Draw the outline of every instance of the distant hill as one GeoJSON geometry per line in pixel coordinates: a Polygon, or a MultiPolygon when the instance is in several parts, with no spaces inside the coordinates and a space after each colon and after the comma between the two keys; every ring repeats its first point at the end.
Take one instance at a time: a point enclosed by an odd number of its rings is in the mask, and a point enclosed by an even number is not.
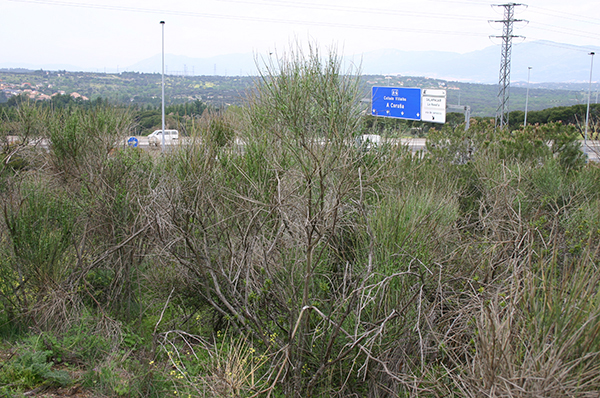
{"type": "MultiPolygon", "coordinates": [[[[369,75],[389,75],[420,76],[453,81],[492,84],[498,83],[501,45],[493,45],[483,49],[462,54],[458,53],[437,51],[403,51],[399,49],[387,49],[346,56],[345,60],[348,65],[360,65],[362,74],[369,75]]],[[[546,41],[533,41],[520,44],[515,40],[512,53],[511,82],[526,82],[528,67],[532,66],[531,83],[587,82],[589,78],[590,59],[589,52],[594,51],[600,54],[600,47],[575,46],[546,41]]],[[[257,76],[257,65],[263,65],[268,54],[247,54],[230,54],[204,58],[193,58],[183,55],[165,54],[165,72],[170,75],[185,76],[257,76]]],[[[0,63],[0,69],[14,68],[95,72],[107,72],[111,73],[127,71],[146,73],[161,73],[161,54],[152,57],[128,66],[118,71],[93,68],[80,68],[71,65],[19,64],[14,62],[0,63]]],[[[600,80],[600,72],[595,72],[596,81],[600,80]]]]}
{"type": "MultiPolygon", "coordinates": [[[[435,51],[404,51],[397,49],[380,50],[344,57],[347,65],[360,65],[362,73],[368,75],[388,75],[421,76],[453,81],[493,84],[498,82],[501,49],[499,45],[463,54],[435,51]]],[[[536,41],[513,45],[512,55],[511,80],[526,82],[528,67],[532,67],[531,82],[585,82],[589,81],[590,51],[600,52],[600,47],[578,47],[546,41],[536,41]]],[[[168,74],[185,75],[196,75],[245,76],[257,74],[257,58],[252,54],[232,54],[207,58],[194,58],[166,54],[165,63],[168,74]]],[[[158,55],[127,67],[127,70],[150,73],[161,72],[161,57],[158,55]]],[[[258,54],[258,64],[262,65],[264,55],[258,54]]]]}
{"type": "MultiPolygon", "coordinates": [[[[396,74],[416,76],[424,76],[446,80],[479,83],[494,84],[498,83],[501,50],[500,46],[491,46],[482,50],[461,54],[448,52],[384,50],[369,52],[362,55],[362,71],[367,74],[396,74]]],[[[513,45],[511,61],[511,82],[519,81],[526,82],[528,67],[532,66],[531,82],[588,82],[590,69],[590,51],[600,51],[600,47],[566,47],[558,43],[538,41],[513,45]]],[[[356,61],[361,61],[359,56],[347,58],[356,61]]]]}
{"type": "MultiPolygon", "coordinates": [[[[68,95],[76,93],[92,100],[100,98],[142,107],[158,107],[161,102],[161,74],[154,73],[123,72],[119,73],[71,72],[55,72],[23,69],[4,71],[0,70],[0,80],[4,89],[0,91],[0,103],[8,101],[11,96],[19,93],[40,98],[57,94],[63,92],[68,95]]],[[[244,104],[248,91],[254,87],[256,77],[224,76],[186,76],[169,74],[165,80],[166,101],[168,105],[182,104],[199,100],[214,107],[244,104]]],[[[367,103],[372,86],[392,86],[434,88],[443,88],[447,90],[447,104],[470,105],[473,116],[494,116],[497,108],[497,85],[449,81],[419,76],[381,75],[372,75],[362,74],[363,95],[367,103]]],[[[568,106],[587,103],[588,83],[544,83],[530,85],[528,109],[533,111],[560,106],[568,106]]],[[[524,110],[527,90],[524,84],[514,83],[510,89],[510,110],[524,110]]],[[[596,102],[600,85],[593,85],[592,101],[596,102]]]]}
{"type": "MultiPolygon", "coordinates": [[[[257,76],[257,69],[254,55],[250,53],[246,54],[231,54],[218,56],[207,58],[193,58],[181,55],[165,54],[165,74],[188,76],[257,76]]],[[[139,62],[126,68],[129,71],[135,71],[143,73],[161,73],[161,54],[157,55],[139,62]]]]}

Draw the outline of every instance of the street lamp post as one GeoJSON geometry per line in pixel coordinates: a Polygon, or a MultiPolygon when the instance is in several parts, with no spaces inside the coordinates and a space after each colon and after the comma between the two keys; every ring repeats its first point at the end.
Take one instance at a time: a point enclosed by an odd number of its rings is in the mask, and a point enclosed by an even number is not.
{"type": "Polygon", "coordinates": [[[524,124],[524,128],[527,124],[527,121],[528,105],[529,92],[530,84],[530,72],[532,68],[533,67],[528,67],[528,76],[527,85],[526,102],[525,107],[524,124]]]}
{"type": "Polygon", "coordinates": [[[165,146],[165,95],[164,64],[164,27],[165,23],[164,21],[160,21],[162,28],[162,133],[161,150],[164,154],[165,146]]]}
{"type": "Polygon", "coordinates": [[[593,67],[593,60],[595,53],[591,52],[587,55],[591,55],[591,59],[590,76],[588,94],[588,98],[586,114],[585,129],[584,145],[585,145],[584,149],[587,153],[588,128],[589,116],[590,103],[591,93],[592,75],[593,67]]]}

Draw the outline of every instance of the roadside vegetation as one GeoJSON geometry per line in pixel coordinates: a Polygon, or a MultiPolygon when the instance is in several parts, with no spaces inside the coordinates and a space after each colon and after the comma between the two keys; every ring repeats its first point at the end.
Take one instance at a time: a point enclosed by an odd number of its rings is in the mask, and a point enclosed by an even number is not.
{"type": "Polygon", "coordinates": [[[2,212],[0,226],[0,395],[18,397],[46,392],[131,397],[482,397],[594,397],[600,392],[600,167],[585,161],[576,127],[557,122],[497,133],[489,121],[474,119],[468,132],[460,125],[428,130],[428,152],[414,155],[402,146],[356,147],[356,137],[379,129],[362,116],[360,75],[340,68],[340,57],[295,49],[265,66],[245,106],[227,112],[207,111],[186,130],[192,141],[160,156],[116,145],[136,127],[132,111],[102,102],[90,107],[49,108],[25,102],[3,114],[0,177],[2,212]],[[52,143],[47,151],[39,145],[39,137],[52,143]],[[7,136],[20,136],[20,141],[8,142],[7,136]]]}

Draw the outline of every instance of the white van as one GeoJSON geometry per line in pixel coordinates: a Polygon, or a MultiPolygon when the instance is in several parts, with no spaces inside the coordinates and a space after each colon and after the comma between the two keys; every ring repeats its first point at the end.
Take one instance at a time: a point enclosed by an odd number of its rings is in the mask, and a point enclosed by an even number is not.
{"type": "MultiPolygon", "coordinates": [[[[178,130],[164,130],[165,134],[164,139],[165,145],[169,145],[176,144],[178,141],[179,135],[178,130]]],[[[158,146],[162,145],[162,130],[156,130],[148,136],[148,141],[150,146],[155,145],[153,146],[158,146]]]]}

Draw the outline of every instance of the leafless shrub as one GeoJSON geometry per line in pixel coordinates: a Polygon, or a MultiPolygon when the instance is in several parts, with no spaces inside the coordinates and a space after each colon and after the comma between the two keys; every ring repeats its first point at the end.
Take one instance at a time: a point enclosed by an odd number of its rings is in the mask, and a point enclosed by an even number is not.
{"type": "Polygon", "coordinates": [[[598,393],[600,378],[596,357],[600,354],[596,329],[599,324],[597,279],[598,275],[593,258],[597,258],[597,239],[594,232],[588,234],[587,249],[581,256],[564,255],[571,250],[565,240],[564,224],[570,229],[574,221],[570,201],[579,202],[581,193],[572,187],[568,189],[560,188],[551,193],[530,189],[537,184],[548,184],[546,172],[552,173],[557,188],[561,181],[560,172],[550,164],[544,173],[534,166],[516,162],[495,165],[492,157],[476,164],[479,180],[483,184],[479,220],[475,227],[477,233],[459,245],[456,259],[463,262],[463,270],[474,270],[466,281],[464,291],[447,299],[458,302],[443,317],[443,328],[435,334],[438,346],[443,347],[443,376],[440,381],[450,379],[463,396],[526,397],[593,396],[598,393]]]}
{"type": "Polygon", "coordinates": [[[259,342],[262,350],[268,352],[271,371],[266,377],[267,395],[277,390],[289,395],[324,393],[341,396],[368,391],[373,397],[405,391],[424,392],[418,380],[437,349],[431,335],[437,324],[440,283],[448,277],[433,261],[446,257],[446,248],[433,240],[448,234],[457,216],[447,190],[434,195],[434,185],[420,191],[426,205],[401,194],[409,231],[395,242],[384,228],[374,230],[374,225],[389,215],[372,211],[374,206],[387,206],[378,195],[399,195],[382,187],[388,180],[397,184],[403,170],[397,166],[405,153],[388,148],[371,152],[357,151],[353,138],[359,131],[358,84],[353,76],[341,74],[336,56],[324,59],[312,48],[306,56],[297,52],[282,57],[277,65],[270,63],[250,103],[242,136],[245,146],[244,153],[214,152],[202,146],[182,147],[164,167],[171,172],[155,191],[157,204],[153,218],[169,261],[179,262],[176,293],[193,286],[204,302],[232,327],[259,342]]]}

